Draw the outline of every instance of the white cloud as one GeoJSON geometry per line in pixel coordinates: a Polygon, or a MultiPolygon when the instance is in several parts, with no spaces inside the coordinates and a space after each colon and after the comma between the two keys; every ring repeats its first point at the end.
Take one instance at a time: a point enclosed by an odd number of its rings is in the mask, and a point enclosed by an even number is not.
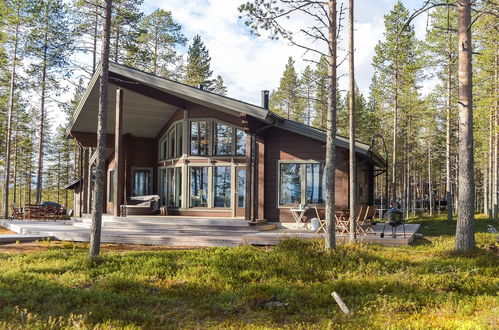
{"type": "MultiPolygon", "coordinates": [[[[159,0],[146,0],[144,7],[147,13],[159,7],[173,12],[174,18],[182,24],[184,32],[190,40],[194,35],[199,34],[210,52],[214,73],[222,75],[228,87],[228,95],[232,97],[256,104],[260,103],[260,89],[273,89],[277,87],[285,64],[289,56],[294,56],[299,72],[310,63],[303,60],[303,50],[289,45],[283,40],[271,40],[265,37],[254,37],[249,35],[249,31],[238,17],[240,14],[237,9],[244,0],[194,0],[190,1],[178,0],[165,1],[159,0]]],[[[374,54],[374,47],[381,38],[384,30],[383,17],[393,6],[396,1],[391,0],[368,2],[357,2],[356,15],[355,47],[356,51],[356,79],[361,91],[367,95],[372,74],[371,61],[374,54]]],[[[346,74],[348,69],[346,60],[337,73],[342,76],[339,83],[341,89],[346,89],[348,81],[346,74]]],[[[345,37],[339,45],[339,59],[344,58],[347,46],[345,37]]],[[[290,21],[290,26],[295,29],[304,23],[303,19],[290,21]]],[[[425,36],[419,32],[423,26],[420,19],[416,21],[418,37],[425,36]]],[[[408,7],[412,9],[418,6],[418,1],[410,1],[408,7]]],[[[345,20],[342,26],[347,26],[345,20]]],[[[342,33],[346,33],[345,27],[342,33]]]]}

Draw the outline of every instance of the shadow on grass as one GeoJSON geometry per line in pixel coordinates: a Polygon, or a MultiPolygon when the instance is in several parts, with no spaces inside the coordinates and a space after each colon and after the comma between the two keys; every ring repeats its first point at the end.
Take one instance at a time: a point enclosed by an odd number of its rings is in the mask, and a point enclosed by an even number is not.
{"type": "Polygon", "coordinates": [[[86,262],[86,250],[79,249],[70,251],[56,249],[2,261],[6,271],[0,274],[0,318],[18,325],[26,321],[14,312],[16,305],[37,314],[45,320],[52,316],[59,316],[69,320],[74,314],[85,315],[86,325],[107,324],[115,326],[135,325],[147,328],[170,327],[195,327],[199,325],[237,324],[244,323],[269,327],[297,324],[316,324],[330,318],[336,324],[346,324],[362,327],[376,327],[372,313],[416,313],[435,306],[445,306],[449,301],[456,304],[463,298],[494,294],[497,286],[490,280],[497,269],[497,259],[479,250],[474,258],[464,258],[439,252],[435,256],[422,259],[414,258],[415,249],[409,246],[397,248],[359,245],[344,245],[333,251],[325,251],[321,241],[291,239],[284,241],[274,249],[259,249],[247,246],[235,248],[213,248],[188,251],[135,252],[119,254],[105,254],[94,264],[86,262]],[[346,319],[339,311],[330,294],[333,290],[339,292],[349,306],[355,306],[356,315],[355,319],[346,319]],[[289,306],[267,308],[265,303],[273,298],[289,306]]]}

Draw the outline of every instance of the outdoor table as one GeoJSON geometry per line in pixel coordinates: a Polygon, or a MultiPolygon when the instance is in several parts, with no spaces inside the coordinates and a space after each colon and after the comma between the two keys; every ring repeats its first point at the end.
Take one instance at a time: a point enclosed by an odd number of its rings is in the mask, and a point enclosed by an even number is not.
{"type": "Polygon", "coordinates": [[[295,224],[294,224],[293,228],[303,229],[304,228],[304,224],[302,221],[303,218],[305,213],[308,209],[308,207],[305,207],[301,208],[291,208],[290,211],[293,216],[295,220],[295,224]]]}

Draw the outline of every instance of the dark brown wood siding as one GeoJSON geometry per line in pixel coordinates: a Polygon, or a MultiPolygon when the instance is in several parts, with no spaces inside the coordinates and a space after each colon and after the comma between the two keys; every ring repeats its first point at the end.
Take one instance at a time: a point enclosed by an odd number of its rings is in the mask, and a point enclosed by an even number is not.
{"type": "MultiPolygon", "coordinates": [[[[293,222],[294,220],[288,208],[278,208],[278,161],[283,160],[287,161],[292,160],[299,160],[324,161],[325,157],[325,143],[294,133],[273,127],[265,131],[265,218],[269,221],[293,222]]],[[[345,208],[348,204],[348,149],[336,147],[337,161],[335,189],[335,200],[338,208],[345,208]]],[[[311,212],[308,216],[312,216],[311,212]]]]}

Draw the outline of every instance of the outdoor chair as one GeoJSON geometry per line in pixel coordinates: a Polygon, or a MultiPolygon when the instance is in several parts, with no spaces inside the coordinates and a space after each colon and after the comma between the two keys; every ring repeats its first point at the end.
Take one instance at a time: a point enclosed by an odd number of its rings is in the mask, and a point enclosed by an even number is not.
{"type": "Polygon", "coordinates": [[[363,209],[366,210],[362,213],[360,213],[356,223],[357,234],[358,233],[362,235],[372,234],[374,235],[375,233],[372,227],[375,223],[374,224],[374,219],[376,214],[376,210],[374,206],[368,206],[363,209]]]}
{"type": "Polygon", "coordinates": [[[54,221],[60,218],[60,215],[59,208],[53,205],[46,205],[44,211],[44,215],[46,220],[50,220],[54,221]]]}
{"type": "Polygon", "coordinates": [[[320,209],[322,211],[323,217],[321,217],[318,206],[314,206],[315,211],[317,218],[319,221],[319,227],[316,233],[322,232],[326,233],[326,224],[325,213],[325,209],[323,208],[320,209]]]}
{"type": "Polygon", "coordinates": [[[27,219],[37,219],[35,220],[43,219],[45,216],[45,209],[44,205],[32,204],[26,204],[24,210],[26,220],[27,219]]]}
{"type": "Polygon", "coordinates": [[[349,227],[350,223],[349,214],[343,211],[337,211],[339,212],[335,212],[335,228],[336,232],[341,235],[344,234],[349,234],[350,229],[349,227]]]}
{"type": "Polygon", "coordinates": [[[12,213],[8,220],[14,220],[18,219],[19,220],[23,220],[24,218],[24,213],[22,209],[23,208],[16,207],[18,206],[14,203],[11,204],[11,209],[12,213]]]}

